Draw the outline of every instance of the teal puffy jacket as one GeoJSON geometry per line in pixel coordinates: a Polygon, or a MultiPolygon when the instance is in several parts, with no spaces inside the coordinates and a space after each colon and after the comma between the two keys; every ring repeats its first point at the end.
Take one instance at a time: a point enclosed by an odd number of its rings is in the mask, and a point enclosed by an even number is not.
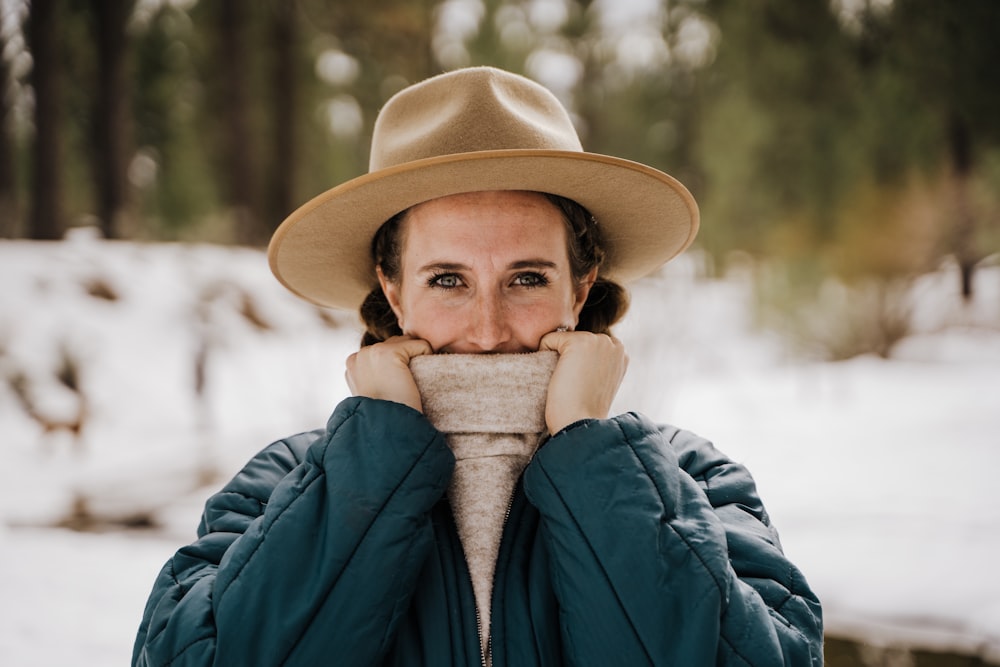
{"type": "MultiPolygon", "coordinates": [[[[420,413],[402,405],[366,398],[349,398],[338,406],[325,429],[277,442],[256,456],[226,487],[207,502],[196,542],[179,550],[157,577],[135,644],[133,665],[254,665],[387,665],[474,666],[482,663],[473,590],[445,493],[455,461],[443,438],[420,413]]],[[[493,667],[548,665],[653,665],[691,667],[706,665],[822,665],[821,607],[800,573],[784,556],[748,472],[693,435],[629,413],[612,419],[580,421],[548,439],[528,466],[511,504],[496,568],[491,625],[493,667]]]]}

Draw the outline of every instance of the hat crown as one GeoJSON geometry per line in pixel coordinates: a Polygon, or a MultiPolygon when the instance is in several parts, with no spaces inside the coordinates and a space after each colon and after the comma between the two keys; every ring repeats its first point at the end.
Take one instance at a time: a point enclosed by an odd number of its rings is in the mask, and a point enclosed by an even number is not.
{"type": "Polygon", "coordinates": [[[538,149],[582,152],[582,146],[568,113],[555,96],[547,89],[524,77],[490,67],[474,67],[443,74],[405,89],[390,99],[379,114],[374,128],[369,168],[371,172],[406,163],[440,156],[484,151],[538,149]]]}

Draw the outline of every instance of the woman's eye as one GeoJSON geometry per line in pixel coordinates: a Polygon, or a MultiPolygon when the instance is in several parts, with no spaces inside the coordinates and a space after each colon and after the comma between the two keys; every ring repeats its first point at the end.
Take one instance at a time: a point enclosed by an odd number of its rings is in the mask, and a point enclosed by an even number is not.
{"type": "Polygon", "coordinates": [[[519,274],[515,277],[514,284],[523,287],[539,287],[547,285],[549,281],[544,275],[534,272],[525,273],[519,274]]]}
{"type": "Polygon", "coordinates": [[[429,286],[450,289],[461,286],[461,279],[455,274],[441,274],[432,276],[428,282],[429,286]]]}

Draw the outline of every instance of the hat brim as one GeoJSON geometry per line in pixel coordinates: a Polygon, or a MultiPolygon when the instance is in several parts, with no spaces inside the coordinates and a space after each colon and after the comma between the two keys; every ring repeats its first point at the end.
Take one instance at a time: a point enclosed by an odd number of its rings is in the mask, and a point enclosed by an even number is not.
{"type": "Polygon", "coordinates": [[[393,215],[419,203],[458,193],[488,190],[532,190],[568,197],[588,208],[598,221],[607,255],[601,274],[624,284],[651,273],[689,246],[697,233],[699,218],[695,199],[681,183],[665,173],[636,162],[593,153],[547,150],[501,150],[449,155],[414,161],[362,175],[320,194],[292,213],[277,229],[268,248],[269,264],[276,278],[292,292],[317,305],[356,310],[377,282],[369,244],[378,228],[393,215]]]}

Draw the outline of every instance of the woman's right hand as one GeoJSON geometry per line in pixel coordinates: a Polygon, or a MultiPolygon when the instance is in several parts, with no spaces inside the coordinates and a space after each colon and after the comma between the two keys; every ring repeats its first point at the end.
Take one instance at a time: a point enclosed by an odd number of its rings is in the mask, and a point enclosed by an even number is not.
{"type": "Polygon", "coordinates": [[[409,368],[409,362],[413,357],[433,353],[430,344],[423,340],[406,335],[393,337],[383,342],[361,348],[358,352],[350,355],[346,361],[346,380],[353,395],[385,400],[401,403],[422,412],[422,404],[419,392],[409,368]]]}

